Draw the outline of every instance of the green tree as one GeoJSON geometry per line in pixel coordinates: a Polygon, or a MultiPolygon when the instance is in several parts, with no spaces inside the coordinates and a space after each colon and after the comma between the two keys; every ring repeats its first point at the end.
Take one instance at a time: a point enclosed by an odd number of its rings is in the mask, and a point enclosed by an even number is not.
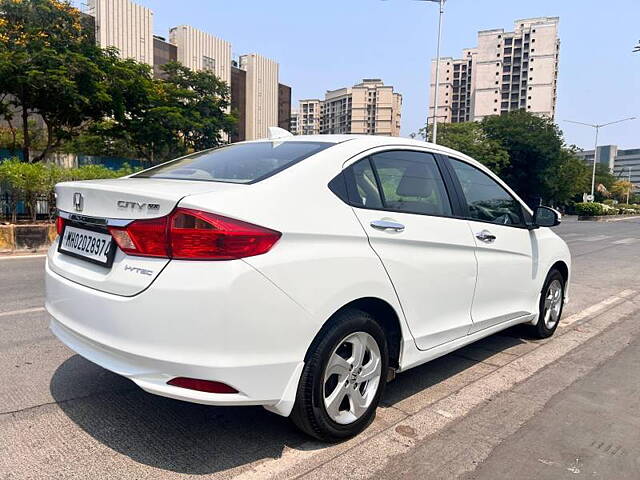
{"type": "Polygon", "coordinates": [[[579,197],[590,188],[590,184],[591,174],[589,169],[581,159],[576,154],[575,148],[563,148],[560,152],[558,160],[551,165],[545,174],[546,178],[548,197],[551,202],[557,205],[565,204],[571,200],[579,197]]]}
{"type": "Polygon", "coordinates": [[[550,170],[557,168],[557,164],[563,160],[562,153],[564,143],[561,132],[551,119],[534,115],[523,110],[518,110],[506,114],[486,117],[481,122],[483,130],[488,138],[501,144],[509,154],[510,164],[502,171],[502,176],[517,193],[529,203],[535,203],[539,198],[550,199],[553,193],[553,179],[548,176],[550,170]]]}
{"type": "Polygon", "coordinates": [[[30,115],[37,114],[43,119],[47,133],[47,140],[43,152],[36,160],[43,158],[49,150],[66,138],[88,118],[103,115],[103,103],[106,99],[100,81],[101,74],[91,56],[100,53],[93,40],[92,33],[83,28],[78,10],[71,7],[68,2],[55,0],[0,0],[0,92],[12,95],[11,106],[21,112],[22,146],[24,159],[28,161],[31,144],[29,128],[30,115]]]}
{"type": "Polygon", "coordinates": [[[617,180],[612,186],[610,190],[611,194],[619,201],[622,203],[626,203],[628,195],[630,198],[632,194],[635,187],[633,183],[627,180],[617,180]]]}
{"type": "MultiPolygon", "coordinates": [[[[439,125],[438,132],[438,143],[445,146],[461,152],[469,156],[482,163],[499,176],[509,164],[509,155],[507,151],[498,141],[488,138],[483,129],[481,124],[476,122],[467,122],[463,123],[444,123],[439,125]]],[[[424,127],[418,132],[422,137],[427,139],[424,127]]]]}
{"type": "Polygon", "coordinates": [[[103,122],[100,127],[107,130],[112,141],[124,141],[136,152],[137,156],[153,164],[190,152],[215,147],[225,143],[224,135],[231,133],[237,121],[234,115],[227,113],[230,100],[230,91],[227,84],[208,71],[194,72],[174,61],[163,66],[166,76],[161,80],[153,80],[149,83],[141,82],[129,90],[137,93],[132,100],[125,99],[124,103],[128,105],[125,115],[115,116],[111,124],[103,122]]]}

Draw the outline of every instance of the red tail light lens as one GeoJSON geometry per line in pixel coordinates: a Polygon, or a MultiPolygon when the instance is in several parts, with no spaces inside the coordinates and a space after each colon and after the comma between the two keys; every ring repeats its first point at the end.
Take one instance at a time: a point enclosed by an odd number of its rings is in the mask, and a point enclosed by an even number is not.
{"type": "Polygon", "coordinates": [[[120,248],[126,253],[132,255],[195,260],[227,260],[259,255],[269,251],[281,236],[279,232],[237,220],[197,210],[177,208],[170,216],[148,220],[136,220],[124,228],[112,227],[110,231],[120,248]]]}
{"type": "Polygon", "coordinates": [[[183,388],[211,393],[238,393],[238,391],[232,387],[223,383],[214,381],[204,380],[182,377],[177,377],[167,382],[167,384],[183,388]]]}
{"type": "Polygon", "coordinates": [[[63,230],[64,228],[65,222],[63,217],[58,216],[56,219],[56,230],[58,235],[62,235],[63,230]]]}
{"type": "Polygon", "coordinates": [[[145,220],[137,220],[125,227],[110,227],[110,232],[116,241],[119,247],[127,254],[153,257],[169,257],[167,234],[168,217],[161,217],[161,218],[145,220]]]}
{"type": "Polygon", "coordinates": [[[170,235],[172,258],[181,259],[216,259],[220,260],[241,258],[263,254],[269,250],[282,235],[278,232],[244,222],[196,210],[177,209],[171,217],[170,235]]]}

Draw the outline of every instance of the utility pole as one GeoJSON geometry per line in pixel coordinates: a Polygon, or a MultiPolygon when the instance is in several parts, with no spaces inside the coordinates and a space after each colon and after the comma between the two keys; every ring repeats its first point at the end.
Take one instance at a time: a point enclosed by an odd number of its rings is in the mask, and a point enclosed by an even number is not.
{"type": "Polygon", "coordinates": [[[595,177],[597,161],[598,145],[598,136],[600,128],[614,124],[620,123],[625,121],[632,120],[636,119],[636,117],[631,117],[623,119],[603,124],[591,124],[577,121],[565,120],[567,122],[587,126],[591,127],[595,129],[595,136],[594,157],[592,173],[591,190],[591,197],[593,202],[595,187],[595,177]]]}

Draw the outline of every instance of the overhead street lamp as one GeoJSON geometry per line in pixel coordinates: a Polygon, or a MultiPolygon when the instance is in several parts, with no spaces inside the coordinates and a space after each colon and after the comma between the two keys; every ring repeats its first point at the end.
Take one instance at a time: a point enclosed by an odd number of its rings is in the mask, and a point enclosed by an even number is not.
{"type": "Polygon", "coordinates": [[[595,129],[595,136],[594,157],[592,173],[591,190],[591,198],[594,199],[595,178],[597,159],[598,138],[599,130],[600,128],[614,124],[620,123],[625,121],[632,120],[636,119],[636,117],[630,117],[603,124],[592,124],[581,122],[569,120],[564,120],[567,122],[591,127],[595,129]]]}
{"type": "MultiPolygon", "coordinates": [[[[437,143],[437,127],[438,123],[437,121],[438,111],[439,81],[440,59],[440,50],[442,26],[445,0],[418,0],[421,1],[427,1],[439,4],[439,11],[438,32],[437,37],[436,60],[435,83],[433,124],[432,139],[432,143],[437,143]]],[[[427,123],[428,125],[429,113],[429,107],[427,113],[427,123]]]]}
{"type": "MultiPolygon", "coordinates": [[[[432,143],[437,143],[437,122],[438,102],[440,55],[440,49],[442,26],[444,11],[444,5],[446,0],[416,0],[419,1],[425,1],[439,4],[439,10],[438,33],[437,40],[436,59],[435,84],[434,107],[434,113],[433,117],[434,121],[434,126],[432,134],[432,143]]],[[[427,111],[427,125],[428,125],[430,116],[428,106],[427,111]]]]}

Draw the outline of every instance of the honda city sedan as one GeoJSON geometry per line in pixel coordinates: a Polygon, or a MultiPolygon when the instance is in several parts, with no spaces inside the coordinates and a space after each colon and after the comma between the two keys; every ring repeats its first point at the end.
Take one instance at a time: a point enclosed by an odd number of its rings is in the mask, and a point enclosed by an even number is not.
{"type": "Polygon", "coordinates": [[[568,294],[570,255],[566,244],[549,228],[561,222],[558,212],[546,207],[529,208],[504,182],[473,158],[441,146],[410,139],[375,136],[335,135],[292,136],[273,128],[268,139],[233,144],[192,154],[120,179],[68,182],[56,185],[59,236],[48,252],[46,266],[46,304],[54,334],[75,352],[106,369],[128,378],[149,393],[209,405],[258,405],[290,419],[305,432],[324,441],[337,441],[358,434],[372,421],[386,384],[394,375],[514,325],[527,323],[538,338],[550,337],[556,329],[568,294]]]}

